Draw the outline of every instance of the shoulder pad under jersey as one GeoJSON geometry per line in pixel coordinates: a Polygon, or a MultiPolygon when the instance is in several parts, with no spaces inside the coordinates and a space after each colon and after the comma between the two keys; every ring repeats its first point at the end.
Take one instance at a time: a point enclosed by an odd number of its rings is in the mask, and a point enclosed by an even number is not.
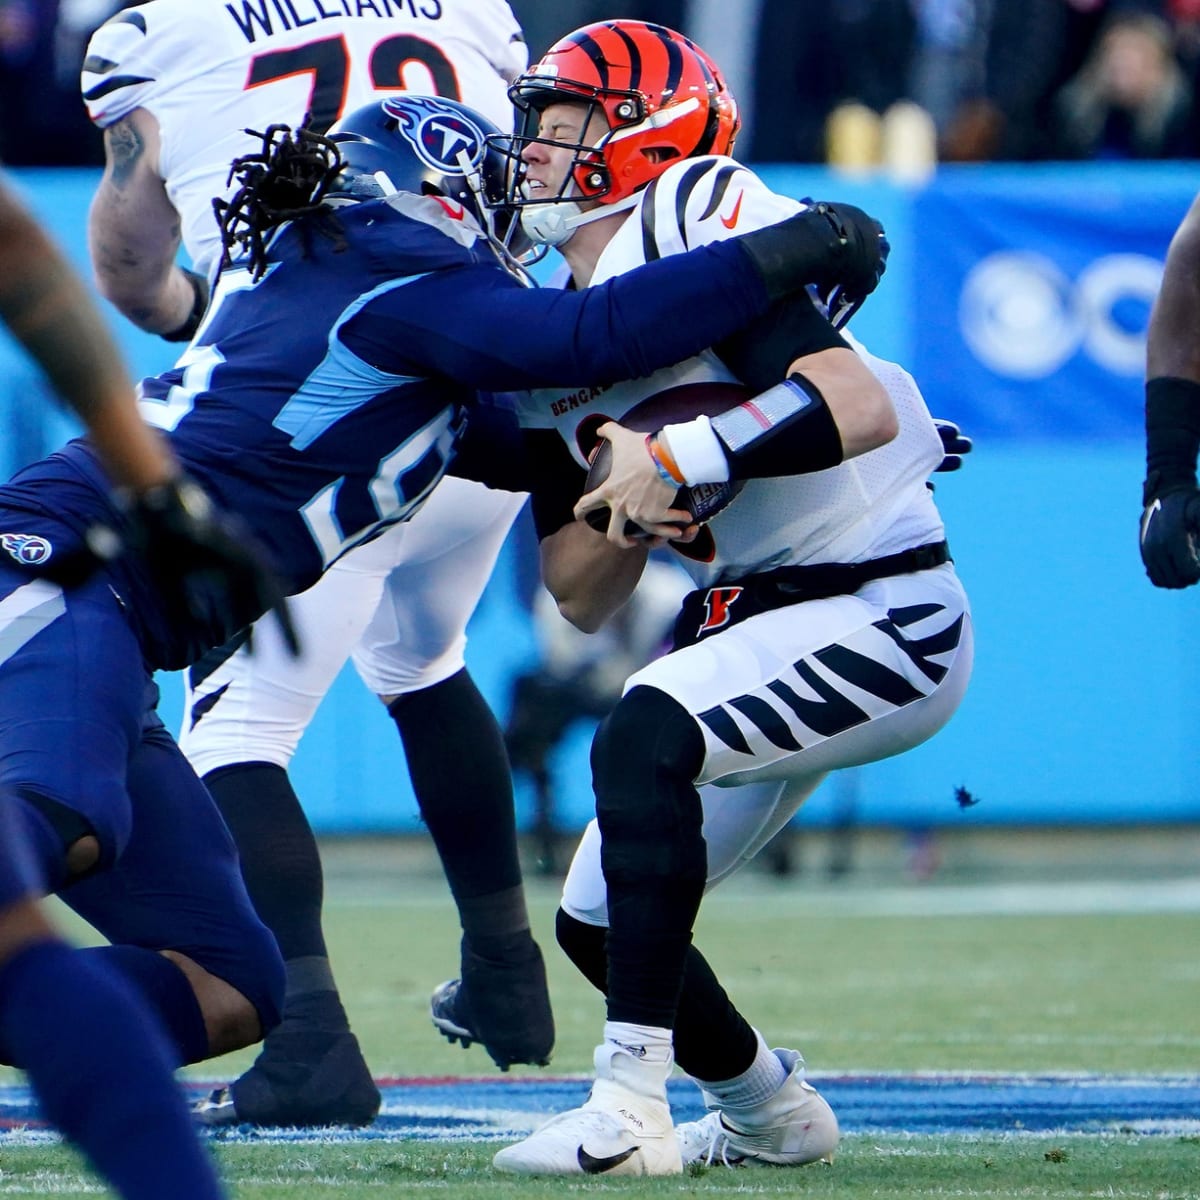
{"type": "Polygon", "coordinates": [[[177,74],[186,64],[195,64],[197,49],[193,0],[159,0],[118,12],[95,31],[90,40],[81,72],[81,89],[90,119],[104,129],[138,107],[147,107],[151,98],[168,82],[164,77],[173,72],[177,74]]]}
{"type": "Polygon", "coordinates": [[[771,191],[753,171],[725,155],[699,158],[679,160],[646,188],[638,213],[641,220],[646,261],[676,253],[745,233],[791,216],[802,208],[799,202],[771,191]]]}

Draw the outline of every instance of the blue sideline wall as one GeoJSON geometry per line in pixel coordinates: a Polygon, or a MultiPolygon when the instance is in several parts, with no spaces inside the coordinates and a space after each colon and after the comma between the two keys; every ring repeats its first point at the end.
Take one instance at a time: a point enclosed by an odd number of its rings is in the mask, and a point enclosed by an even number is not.
{"type": "MultiPolygon", "coordinates": [[[[880,177],[836,177],[822,169],[766,168],[771,184],[796,196],[834,196],[861,204],[885,220],[894,250],[886,281],[853,325],[873,351],[911,366],[936,415],[956,418],[976,440],[976,450],[960,474],[937,477],[937,493],[960,569],[973,597],[978,643],[974,684],[953,723],[927,746],[824,786],[804,809],[800,824],[829,824],[848,801],[864,823],[924,826],[1012,823],[1182,822],[1200,819],[1200,592],[1162,593],[1145,581],[1135,545],[1142,469],[1141,382],[1145,326],[1169,238],[1200,185],[1200,167],[944,168],[925,186],[897,186],[880,177]],[[961,811],[954,796],[965,787],[979,803],[961,811]]],[[[295,779],[315,824],[326,832],[413,830],[420,824],[392,724],[347,668],[320,711],[297,755],[295,779]]],[[[537,651],[521,598],[524,574],[510,545],[472,625],[468,662],[500,715],[507,713],[511,678],[534,663],[537,651]]],[[[73,426],[49,412],[40,380],[0,333],[0,468],[8,472],[60,442],[73,426]]],[[[96,176],[88,171],[18,172],[28,200],[86,271],[85,214],[96,176]]],[[[557,811],[566,827],[579,827],[588,815],[587,726],[579,726],[562,746],[555,763],[557,811]]],[[[173,348],[113,318],[113,326],[139,375],[170,366],[173,348]]],[[[166,677],[163,707],[169,725],[180,719],[179,681],[166,677]]],[[[531,793],[519,785],[522,820],[528,824],[531,793]]]]}

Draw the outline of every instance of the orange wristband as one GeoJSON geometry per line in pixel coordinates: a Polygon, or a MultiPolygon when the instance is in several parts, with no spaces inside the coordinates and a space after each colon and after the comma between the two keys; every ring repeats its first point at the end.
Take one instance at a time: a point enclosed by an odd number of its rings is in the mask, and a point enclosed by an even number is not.
{"type": "Polygon", "coordinates": [[[647,434],[645,439],[648,452],[664,482],[678,486],[683,486],[686,482],[677,464],[667,448],[660,442],[656,434],[647,434]]]}

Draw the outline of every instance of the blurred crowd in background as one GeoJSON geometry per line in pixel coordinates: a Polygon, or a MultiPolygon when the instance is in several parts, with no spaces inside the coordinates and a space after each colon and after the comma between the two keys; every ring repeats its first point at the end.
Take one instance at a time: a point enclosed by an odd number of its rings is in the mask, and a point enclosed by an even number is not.
{"type": "MultiPolygon", "coordinates": [[[[744,111],[738,157],[750,162],[803,162],[865,165],[907,155],[921,161],[949,162],[1190,158],[1200,149],[1200,108],[1195,99],[1200,68],[1200,0],[624,0],[511,0],[535,59],[561,34],[587,22],[620,16],[660,22],[687,33],[719,61],[744,111]]],[[[89,35],[100,23],[129,4],[109,0],[0,0],[0,158],[12,165],[97,165],[103,160],[100,137],[87,121],[78,93],[79,70],[89,35]]]]}

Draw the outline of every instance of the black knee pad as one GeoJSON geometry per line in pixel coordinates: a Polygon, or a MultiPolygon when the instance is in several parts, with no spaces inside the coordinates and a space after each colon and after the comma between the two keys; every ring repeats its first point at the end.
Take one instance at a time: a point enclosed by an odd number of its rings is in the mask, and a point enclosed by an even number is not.
{"type": "Polygon", "coordinates": [[[704,882],[707,870],[706,855],[702,834],[703,810],[693,781],[703,765],[705,750],[703,736],[691,715],[671,697],[653,687],[639,686],[629,692],[600,726],[593,742],[591,758],[598,824],[602,835],[602,860],[605,878],[635,884],[667,879],[704,882]]]}
{"type": "Polygon", "coordinates": [[[556,938],[560,947],[584,977],[603,993],[607,985],[607,955],[605,946],[608,929],[580,921],[560,908],[556,915],[556,938]]]}

